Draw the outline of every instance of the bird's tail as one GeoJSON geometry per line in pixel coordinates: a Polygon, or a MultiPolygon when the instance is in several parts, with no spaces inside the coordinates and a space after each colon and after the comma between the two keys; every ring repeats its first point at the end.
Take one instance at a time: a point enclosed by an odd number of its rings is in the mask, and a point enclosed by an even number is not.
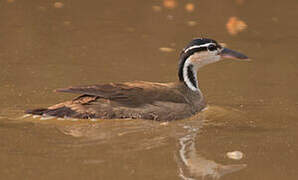
{"type": "Polygon", "coordinates": [[[36,115],[47,116],[64,117],[73,117],[77,115],[78,114],[74,111],[67,107],[63,106],[64,107],[60,107],[53,109],[41,108],[29,110],[26,110],[25,113],[28,114],[36,115]]]}
{"type": "Polygon", "coordinates": [[[49,110],[45,108],[37,108],[39,109],[34,109],[26,110],[25,113],[27,114],[38,115],[43,115],[44,114],[49,110]]]}

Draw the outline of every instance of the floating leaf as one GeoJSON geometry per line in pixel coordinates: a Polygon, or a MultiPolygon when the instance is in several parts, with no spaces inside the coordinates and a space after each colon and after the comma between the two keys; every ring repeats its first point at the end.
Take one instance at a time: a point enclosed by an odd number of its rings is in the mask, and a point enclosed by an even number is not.
{"type": "Polygon", "coordinates": [[[187,24],[189,26],[193,26],[197,25],[197,22],[195,21],[188,21],[187,24]]]}
{"type": "Polygon", "coordinates": [[[152,8],[155,12],[159,12],[163,9],[159,6],[152,6],[152,8]]]}
{"type": "Polygon", "coordinates": [[[170,9],[175,9],[173,8],[177,7],[177,3],[176,0],[164,0],[163,3],[164,7],[170,9]]]}
{"type": "Polygon", "coordinates": [[[190,3],[187,3],[185,6],[186,11],[191,12],[193,12],[195,8],[194,4],[190,3]]]}
{"type": "Polygon", "coordinates": [[[243,153],[239,151],[234,151],[232,152],[227,152],[227,157],[231,158],[229,159],[239,160],[243,158],[243,153]]]}
{"type": "Polygon", "coordinates": [[[65,5],[61,2],[55,2],[54,5],[55,8],[61,8],[65,5]]]}
{"type": "Polygon", "coordinates": [[[228,34],[235,35],[244,30],[247,28],[247,24],[243,21],[239,19],[236,17],[230,17],[227,23],[226,24],[227,31],[230,33],[228,34]]]}
{"type": "Polygon", "coordinates": [[[167,47],[160,47],[159,50],[163,52],[172,52],[175,50],[173,48],[167,47]]]}

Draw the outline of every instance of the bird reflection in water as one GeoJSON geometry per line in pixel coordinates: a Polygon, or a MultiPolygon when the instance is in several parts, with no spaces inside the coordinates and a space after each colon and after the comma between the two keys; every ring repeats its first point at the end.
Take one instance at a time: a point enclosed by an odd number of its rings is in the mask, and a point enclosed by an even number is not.
{"type": "Polygon", "coordinates": [[[180,138],[179,139],[180,147],[179,152],[179,156],[182,162],[177,164],[180,165],[179,170],[179,175],[182,179],[187,180],[194,180],[196,179],[190,177],[186,177],[186,172],[188,172],[189,176],[196,177],[201,177],[204,179],[208,178],[211,179],[218,179],[224,175],[232,173],[240,170],[246,167],[246,164],[224,165],[217,163],[213,160],[209,160],[199,155],[195,147],[195,139],[198,132],[198,128],[194,128],[190,126],[184,126],[184,128],[188,130],[188,134],[180,138]]]}
{"type": "Polygon", "coordinates": [[[85,123],[58,127],[59,131],[66,135],[78,138],[75,142],[72,142],[71,146],[79,147],[86,146],[92,146],[104,143],[115,143],[121,149],[121,153],[130,153],[133,151],[140,151],[154,149],[163,146],[169,145],[170,139],[175,138],[177,143],[179,141],[179,148],[176,150],[177,154],[176,158],[180,177],[185,180],[193,180],[197,178],[212,179],[218,179],[224,175],[238,171],[246,167],[246,164],[223,165],[211,160],[209,160],[200,155],[195,146],[196,137],[202,127],[203,127],[204,121],[198,121],[196,116],[193,121],[172,123],[161,123],[148,121],[128,120],[122,120],[105,123],[106,122],[85,123]],[[126,140],[127,136],[134,139],[126,140]]]}

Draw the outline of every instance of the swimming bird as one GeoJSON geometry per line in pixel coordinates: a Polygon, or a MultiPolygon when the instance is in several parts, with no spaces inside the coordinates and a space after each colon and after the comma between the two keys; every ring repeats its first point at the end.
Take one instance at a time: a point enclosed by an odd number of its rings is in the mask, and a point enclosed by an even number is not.
{"type": "Polygon", "coordinates": [[[91,119],[95,118],[104,119],[146,119],[162,121],[167,121],[187,118],[201,111],[206,105],[203,95],[199,88],[197,77],[197,73],[198,69],[208,64],[216,62],[226,58],[243,59],[249,59],[245,55],[230,49],[223,47],[214,40],[206,38],[198,38],[192,40],[182,51],[180,55],[180,60],[178,70],[179,81],[170,83],[163,83],[139,81],[119,83],[112,83],[96,85],[72,87],[60,89],[57,89],[56,92],[72,93],[81,95],[72,100],[60,103],[49,107],[30,110],[25,111],[28,114],[46,116],[79,118],[80,119],[91,119]]]}

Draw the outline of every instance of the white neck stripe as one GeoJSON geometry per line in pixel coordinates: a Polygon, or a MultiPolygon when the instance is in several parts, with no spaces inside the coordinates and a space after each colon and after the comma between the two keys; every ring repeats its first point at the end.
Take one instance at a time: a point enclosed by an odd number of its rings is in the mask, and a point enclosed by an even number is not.
{"type": "Polygon", "coordinates": [[[184,53],[188,52],[190,50],[197,48],[204,47],[208,47],[210,45],[217,45],[214,43],[206,43],[208,44],[199,45],[195,45],[188,48],[184,50],[184,53]]]}

